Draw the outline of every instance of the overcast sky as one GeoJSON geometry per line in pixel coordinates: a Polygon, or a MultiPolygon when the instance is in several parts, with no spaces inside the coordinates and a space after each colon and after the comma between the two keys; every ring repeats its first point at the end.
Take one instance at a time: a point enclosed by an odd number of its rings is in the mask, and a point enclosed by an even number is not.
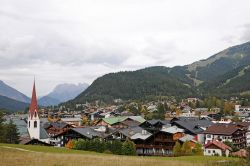
{"type": "Polygon", "coordinates": [[[0,79],[29,96],[31,92],[34,74],[36,76],[37,92],[39,96],[47,94],[59,83],[74,83],[85,82],[89,84],[98,77],[106,73],[127,70],[134,70],[150,66],[158,65],[171,66],[188,64],[198,60],[206,58],[228,47],[245,42],[250,40],[250,0],[244,0],[0,0],[0,79]]]}

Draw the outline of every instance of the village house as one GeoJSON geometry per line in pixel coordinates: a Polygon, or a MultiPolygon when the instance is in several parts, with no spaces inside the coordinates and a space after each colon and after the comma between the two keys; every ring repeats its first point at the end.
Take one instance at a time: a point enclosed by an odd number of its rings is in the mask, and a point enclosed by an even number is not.
{"type": "Polygon", "coordinates": [[[211,140],[213,141],[210,141],[206,144],[204,146],[204,155],[209,156],[217,156],[215,155],[222,156],[227,156],[227,158],[232,150],[231,147],[228,146],[221,142],[216,140],[211,140]]]}
{"type": "Polygon", "coordinates": [[[74,127],[82,126],[82,118],[78,117],[75,117],[71,118],[61,118],[61,121],[66,123],[74,127]]]}
{"type": "Polygon", "coordinates": [[[190,103],[195,103],[200,99],[196,98],[187,98],[187,102],[190,103]]]}
{"type": "Polygon", "coordinates": [[[250,106],[247,106],[235,105],[235,112],[241,112],[246,113],[250,113],[250,106]]]}
{"type": "Polygon", "coordinates": [[[214,124],[214,123],[209,120],[205,118],[199,119],[201,118],[189,117],[178,117],[171,119],[171,124],[174,125],[175,125],[180,128],[184,129],[185,134],[188,134],[194,136],[196,141],[203,143],[204,141],[204,135],[203,133],[206,129],[208,127],[214,124]]]}
{"type": "Polygon", "coordinates": [[[109,129],[103,126],[87,126],[83,127],[71,128],[69,130],[65,130],[65,131],[59,134],[54,136],[53,138],[61,141],[58,141],[56,146],[63,147],[64,147],[66,143],[70,140],[75,139],[85,139],[90,140],[95,138],[99,138],[104,139],[110,135],[110,133],[114,132],[114,130],[110,128],[109,129]]]}
{"type": "Polygon", "coordinates": [[[116,128],[126,128],[130,126],[137,126],[146,121],[145,120],[145,119],[140,116],[122,116],[118,117],[104,118],[103,118],[98,121],[96,125],[99,126],[105,126],[111,128],[109,127],[116,128]]]}
{"type": "Polygon", "coordinates": [[[170,121],[166,120],[152,119],[153,120],[148,120],[144,122],[141,124],[139,125],[146,130],[154,132],[154,131],[158,131],[162,129],[162,127],[166,125],[170,125],[171,127],[170,121]]]}
{"type": "Polygon", "coordinates": [[[192,149],[195,148],[195,147],[198,142],[196,141],[194,136],[187,134],[182,137],[178,139],[180,140],[177,141],[179,141],[181,145],[186,142],[188,142],[188,143],[192,149]]]}
{"type": "Polygon", "coordinates": [[[246,146],[249,147],[250,147],[250,122],[235,122],[237,123],[233,123],[240,127],[245,128],[246,132],[246,146]]]}
{"type": "Polygon", "coordinates": [[[227,141],[232,142],[234,146],[241,149],[246,147],[246,131],[245,129],[233,124],[214,124],[206,129],[206,131],[204,131],[205,143],[206,144],[214,140],[222,141],[223,142],[227,141]]]}
{"type": "Polygon", "coordinates": [[[115,130],[115,132],[114,132],[107,137],[106,138],[106,139],[111,140],[118,140],[125,141],[127,139],[133,140],[136,139],[146,139],[152,135],[151,133],[138,126],[131,126],[133,127],[124,128],[120,128],[115,130]]]}
{"type": "MultiPolygon", "coordinates": [[[[168,156],[173,154],[173,149],[175,144],[179,139],[180,138],[184,136],[184,130],[179,128],[176,126],[168,126],[170,127],[165,126],[165,128],[163,125],[162,129],[158,130],[150,130],[154,132],[146,137],[134,139],[132,136],[132,139],[136,145],[137,153],[139,155],[144,155],[155,156],[153,155],[162,156],[168,156]]],[[[143,130],[142,136],[148,133],[146,130],[143,130]]]]}
{"type": "Polygon", "coordinates": [[[71,127],[72,129],[72,126],[64,122],[48,122],[44,124],[43,127],[46,131],[50,138],[50,144],[56,146],[60,143],[61,139],[58,137],[53,137],[60,134],[61,133],[65,132],[65,131],[70,129],[71,127]]]}

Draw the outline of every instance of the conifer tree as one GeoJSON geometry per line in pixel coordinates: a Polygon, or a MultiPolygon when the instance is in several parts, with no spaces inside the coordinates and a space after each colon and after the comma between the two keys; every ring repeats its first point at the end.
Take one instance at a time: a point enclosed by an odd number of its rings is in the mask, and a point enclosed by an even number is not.
{"type": "Polygon", "coordinates": [[[173,149],[173,154],[176,156],[180,156],[181,154],[181,144],[177,141],[175,144],[174,148],[173,149]]]}
{"type": "Polygon", "coordinates": [[[3,115],[4,117],[3,112],[0,112],[0,142],[5,142],[4,139],[5,141],[4,137],[5,131],[4,124],[4,120],[3,115]]]}
{"type": "Polygon", "coordinates": [[[5,126],[6,127],[5,130],[4,138],[6,143],[16,144],[19,143],[19,137],[20,139],[19,135],[18,130],[16,126],[11,119],[8,125],[7,123],[5,126]]]}

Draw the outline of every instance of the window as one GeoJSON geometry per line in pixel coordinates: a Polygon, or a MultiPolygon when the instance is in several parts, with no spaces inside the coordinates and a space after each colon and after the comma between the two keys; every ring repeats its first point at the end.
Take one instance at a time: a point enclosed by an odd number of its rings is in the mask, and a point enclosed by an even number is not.
{"type": "Polygon", "coordinates": [[[212,151],[208,150],[208,154],[209,153],[212,151]]]}
{"type": "Polygon", "coordinates": [[[211,135],[209,134],[208,133],[207,138],[211,138],[211,135]]]}
{"type": "Polygon", "coordinates": [[[30,127],[30,120],[29,122],[29,129],[30,127]]]}
{"type": "Polygon", "coordinates": [[[34,128],[37,128],[37,121],[34,121],[34,128]]]}
{"type": "Polygon", "coordinates": [[[213,150],[213,153],[215,153],[215,150],[213,150]]]}
{"type": "Polygon", "coordinates": [[[34,116],[36,117],[37,115],[36,111],[34,116]]]}

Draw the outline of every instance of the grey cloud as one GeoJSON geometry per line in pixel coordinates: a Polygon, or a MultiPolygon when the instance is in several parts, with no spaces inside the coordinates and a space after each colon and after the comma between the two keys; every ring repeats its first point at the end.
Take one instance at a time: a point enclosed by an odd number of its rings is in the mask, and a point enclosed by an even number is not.
{"type": "Polygon", "coordinates": [[[230,45],[234,45],[243,32],[242,41],[250,40],[250,24],[245,21],[249,19],[250,13],[248,0],[236,1],[220,0],[220,2],[208,0],[200,2],[193,0],[187,2],[166,0],[159,1],[151,0],[144,1],[138,0],[121,1],[113,0],[105,1],[101,0],[91,1],[76,0],[72,1],[64,0],[55,1],[47,0],[0,0],[0,79],[6,79],[28,92],[30,88],[25,83],[32,80],[35,73],[42,81],[41,91],[46,92],[56,83],[62,83],[66,80],[72,80],[72,82],[86,82],[90,83],[97,77],[105,73],[123,70],[132,70],[155,65],[163,65],[170,66],[186,64],[209,56],[225,48],[230,45]],[[246,25],[238,31],[237,26],[246,25]]]}
{"type": "Polygon", "coordinates": [[[250,23],[246,24],[243,26],[244,32],[240,39],[242,40],[240,41],[246,42],[250,41],[250,23]]]}
{"type": "Polygon", "coordinates": [[[0,62],[0,68],[8,67],[21,66],[43,62],[57,63],[63,65],[80,65],[84,63],[88,63],[97,64],[99,63],[111,65],[120,65],[128,57],[126,56],[130,54],[120,46],[120,48],[113,45],[112,46],[108,45],[104,47],[99,47],[98,45],[94,45],[90,47],[84,43],[80,45],[72,43],[61,37],[56,36],[52,36],[45,38],[33,37],[28,40],[18,43],[10,41],[7,43],[3,41],[1,42],[6,44],[1,45],[0,52],[1,61],[0,62]]]}

